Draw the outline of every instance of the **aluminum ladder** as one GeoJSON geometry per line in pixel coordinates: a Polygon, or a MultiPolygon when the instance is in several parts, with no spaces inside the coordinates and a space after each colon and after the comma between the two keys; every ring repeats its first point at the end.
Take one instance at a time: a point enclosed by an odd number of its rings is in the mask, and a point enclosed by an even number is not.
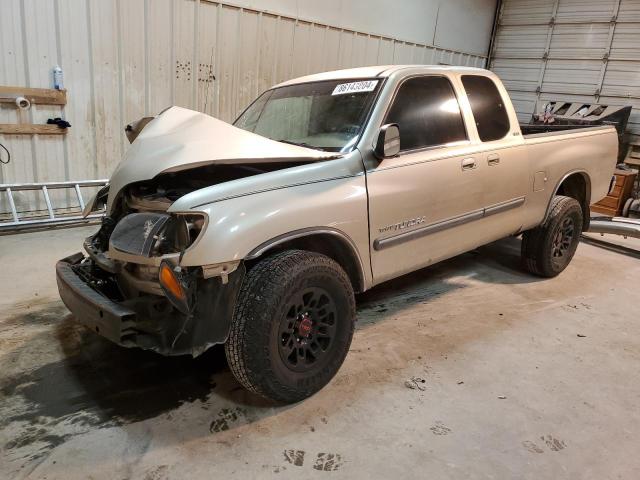
{"type": "Polygon", "coordinates": [[[0,233],[17,232],[35,228],[50,227],[85,222],[95,221],[103,216],[103,212],[95,212],[83,219],[82,214],[85,204],[81,189],[87,187],[96,187],[100,188],[106,185],[108,180],[66,181],[58,182],[30,183],[0,184],[0,199],[4,197],[7,199],[11,217],[6,218],[8,212],[3,212],[5,218],[0,218],[0,233]],[[35,209],[23,214],[17,210],[14,194],[21,191],[40,191],[46,206],[46,215],[34,214],[35,209]],[[57,214],[49,195],[50,190],[62,190],[73,191],[79,205],[63,207],[66,212],[57,214]]]}

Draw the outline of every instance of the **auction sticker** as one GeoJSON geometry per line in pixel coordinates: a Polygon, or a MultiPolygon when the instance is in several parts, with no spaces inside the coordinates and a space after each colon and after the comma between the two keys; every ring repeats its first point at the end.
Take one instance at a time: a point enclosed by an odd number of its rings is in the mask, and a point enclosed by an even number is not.
{"type": "Polygon", "coordinates": [[[335,87],[331,95],[338,95],[351,93],[368,92],[372,91],[376,86],[379,80],[370,80],[366,81],[362,81],[340,84],[335,87]]]}

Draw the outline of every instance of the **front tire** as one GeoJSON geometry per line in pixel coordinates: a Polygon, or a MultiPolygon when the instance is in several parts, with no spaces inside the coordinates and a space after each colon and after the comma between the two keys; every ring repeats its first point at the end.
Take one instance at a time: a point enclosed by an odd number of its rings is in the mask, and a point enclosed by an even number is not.
{"type": "Polygon", "coordinates": [[[574,255],[578,245],[583,224],[583,216],[580,204],[574,198],[562,196],[555,196],[552,200],[550,213],[544,224],[524,233],[522,243],[521,252],[524,268],[533,274],[544,277],[555,277],[567,267],[574,255]]]}
{"type": "Polygon", "coordinates": [[[299,401],[317,392],[330,381],[342,365],[351,343],[355,321],[355,300],[350,280],[342,268],[330,258],[320,254],[297,250],[288,250],[263,259],[248,271],[240,290],[225,351],[232,372],[238,381],[249,390],[262,396],[280,402],[289,403],[299,401]]]}

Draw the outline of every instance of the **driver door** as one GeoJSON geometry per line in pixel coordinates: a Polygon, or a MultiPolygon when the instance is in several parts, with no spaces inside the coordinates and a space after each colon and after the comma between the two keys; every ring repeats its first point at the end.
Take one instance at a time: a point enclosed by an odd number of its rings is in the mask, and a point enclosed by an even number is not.
{"type": "Polygon", "coordinates": [[[473,248],[475,223],[482,218],[484,199],[483,170],[488,167],[474,155],[454,87],[446,76],[419,76],[406,79],[399,86],[383,124],[394,123],[399,124],[401,152],[398,156],[385,159],[367,172],[367,184],[369,193],[372,266],[375,284],[423,267],[442,259],[473,248]]]}

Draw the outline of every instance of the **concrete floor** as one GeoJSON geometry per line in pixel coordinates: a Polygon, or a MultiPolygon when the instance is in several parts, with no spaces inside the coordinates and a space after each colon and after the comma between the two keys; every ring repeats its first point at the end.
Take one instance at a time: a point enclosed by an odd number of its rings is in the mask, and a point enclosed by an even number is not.
{"type": "Polygon", "coordinates": [[[56,259],[79,250],[82,240],[94,227],[0,237],[1,284],[0,321],[0,478],[92,479],[171,478],[352,478],[640,479],[640,327],[639,316],[640,255],[629,250],[620,253],[583,243],[570,267],[556,280],[539,280],[518,270],[519,239],[507,239],[379,287],[359,297],[358,329],[345,365],[327,388],[301,404],[284,407],[271,405],[246,393],[232,378],[219,347],[198,358],[163,358],[152,353],[119,348],[76,325],[57,296],[53,269],[56,259]]]}

